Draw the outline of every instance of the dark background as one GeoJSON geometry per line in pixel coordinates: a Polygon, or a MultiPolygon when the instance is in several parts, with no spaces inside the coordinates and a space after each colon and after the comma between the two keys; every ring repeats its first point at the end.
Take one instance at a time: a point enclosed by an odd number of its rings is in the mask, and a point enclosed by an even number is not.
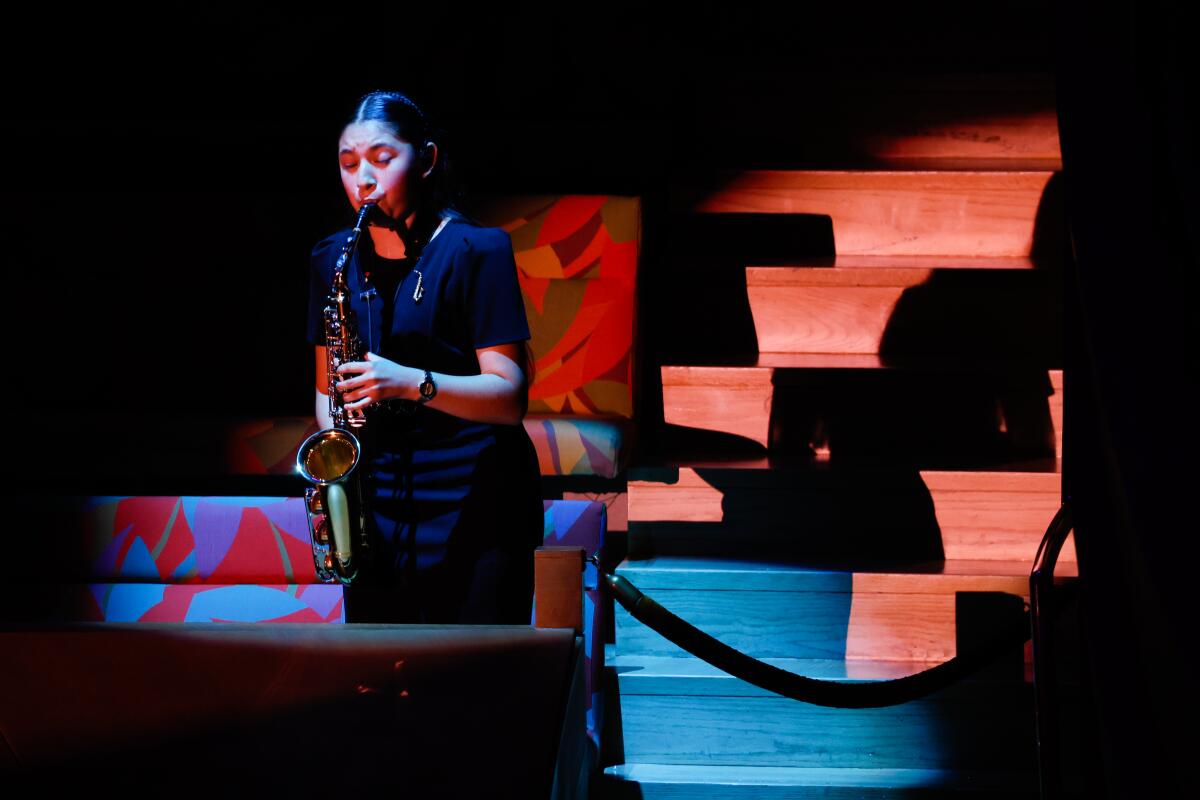
{"type": "MultiPolygon", "coordinates": [[[[7,396],[30,414],[274,416],[311,413],[312,358],[303,337],[311,244],[349,221],[336,166],[336,138],[356,98],[378,87],[409,92],[448,132],[443,144],[467,193],[555,191],[640,194],[648,203],[643,272],[655,270],[654,206],[673,184],[719,167],[795,165],[805,155],[803,134],[767,147],[763,136],[783,119],[799,132],[822,128],[805,97],[847,76],[897,73],[1049,72],[1051,27],[1043,2],[1010,3],[1004,14],[973,19],[951,4],[863,13],[802,7],[790,17],[767,5],[690,9],[686,14],[650,16],[633,6],[501,8],[469,13],[452,4],[433,11],[404,4],[317,15],[164,9],[156,14],[45,15],[6,30],[1,66],[8,77],[3,107],[2,230],[10,328],[38,367],[9,371],[7,396]]],[[[852,160],[854,153],[822,153],[813,161],[852,160]]]]}

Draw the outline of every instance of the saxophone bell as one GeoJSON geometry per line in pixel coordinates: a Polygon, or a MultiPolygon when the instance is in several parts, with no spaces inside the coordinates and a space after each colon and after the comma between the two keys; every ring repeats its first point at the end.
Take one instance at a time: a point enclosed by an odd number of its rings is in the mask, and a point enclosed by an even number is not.
{"type": "Polygon", "coordinates": [[[362,447],[358,439],[348,430],[333,428],[316,432],[306,439],[298,450],[296,468],[304,478],[316,485],[306,489],[305,502],[316,573],[322,582],[350,584],[359,575],[359,564],[356,554],[361,555],[368,548],[365,512],[361,484],[356,470],[362,454],[362,447]]]}

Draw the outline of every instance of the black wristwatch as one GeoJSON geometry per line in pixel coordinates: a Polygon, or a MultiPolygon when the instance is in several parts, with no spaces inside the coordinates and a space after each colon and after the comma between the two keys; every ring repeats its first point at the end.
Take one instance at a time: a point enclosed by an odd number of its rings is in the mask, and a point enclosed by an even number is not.
{"type": "Polygon", "coordinates": [[[425,403],[433,399],[437,393],[437,388],[434,382],[430,371],[427,368],[424,372],[424,378],[419,387],[419,395],[418,402],[425,403]]]}

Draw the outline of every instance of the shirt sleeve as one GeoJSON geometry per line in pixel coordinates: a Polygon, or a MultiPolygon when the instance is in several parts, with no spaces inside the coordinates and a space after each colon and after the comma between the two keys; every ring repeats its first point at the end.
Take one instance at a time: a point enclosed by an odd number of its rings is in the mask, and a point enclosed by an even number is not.
{"type": "Polygon", "coordinates": [[[473,254],[474,263],[466,291],[466,316],[473,346],[477,348],[528,340],[530,335],[510,237],[508,233],[500,229],[489,229],[486,236],[481,236],[473,254]]]}
{"type": "Polygon", "coordinates": [[[332,279],[326,273],[327,247],[323,241],[313,248],[310,264],[310,285],[307,327],[307,341],[313,345],[322,346],[326,345],[324,319],[324,311],[332,279]]]}

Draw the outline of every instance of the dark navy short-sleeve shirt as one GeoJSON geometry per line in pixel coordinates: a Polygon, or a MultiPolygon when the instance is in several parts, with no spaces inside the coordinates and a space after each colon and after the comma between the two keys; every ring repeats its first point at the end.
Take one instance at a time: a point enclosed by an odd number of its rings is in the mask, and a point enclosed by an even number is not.
{"type": "MultiPolygon", "coordinates": [[[[368,503],[377,537],[373,558],[382,581],[400,584],[412,565],[419,571],[445,561],[499,548],[510,553],[514,564],[532,565],[531,553],[544,537],[538,456],[524,426],[476,422],[451,415],[427,405],[408,405],[408,412],[373,405],[367,412],[368,503]]],[[[447,222],[415,261],[377,259],[370,235],[360,237],[358,249],[346,265],[346,278],[361,340],[368,350],[401,364],[451,375],[473,375],[481,373],[475,349],[504,343],[521,342],[530,338],[510,237],[501,229],[479,227],[456,219],[447,222]],[[392,270],[390,299],[379,296],[387,270],[392,270]]],[[[312,249],[308,341],[316,346],[325,344],[323,314],[336,260],[350,232],[346,229],[321,241],[312,249]]],[[[515,584],[520,593],[532,589],[532,575],[515,584]]]]}
{"type": "MultiPolygon", "coordinates": [[[[405,366],[454,375],[476,375],[481,373],[475,349],[530,339],[509,233],[501,229],[481,227],[452,218],[426,246],[415,264],[394,261],[388,266],[409,265],[386,304],[377,284],[365,277],[386,266],[376,255],[370,235],[364,233],[345,269],[360,338],[368,350],[405,366]]],[[[308,335],[309,344],[325,345],[323,313],[337,258],[351,230],[347,229],[319,241],[312,250],[308,335]]],[[[418,408],[410,427],[424,430],[435,438],[453,435],[475,424],[424,406],[418,408]]]]}
{"type": "MultiPolygon", "coordinates": [[[[371,351],[404,364],[452,374],[479,374],[474,349],[528,339],[530,335],[519,285],[510,237],[503,229],[478,227],[452,219],[426,246],[417,263],[396,288],[392,326],[385,336],[382,327],[383,299],[364,278],[377,263],[371,238],[363,235],[347,266],[347,280],[353,292],[352,301],[360,319],[360,335],[371,351]],[[420,272],[421,299],[414,299],[418,280],[415,272],[420,272]],[[360,294],[370,292],[369,301],[360,294]]],[[[350,231],[346,230],[322,240],[313,248],[308,337],[310,344],[324,345],[322,311],[333,276],[334,264],[350,231]]]]}

